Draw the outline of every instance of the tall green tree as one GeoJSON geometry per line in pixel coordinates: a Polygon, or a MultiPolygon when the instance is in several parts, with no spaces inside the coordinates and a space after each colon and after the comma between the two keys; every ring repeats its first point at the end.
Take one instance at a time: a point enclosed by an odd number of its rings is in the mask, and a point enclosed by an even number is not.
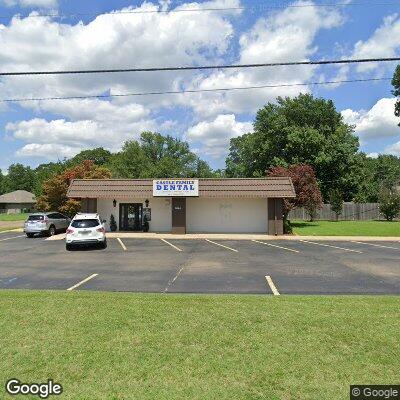
{"type": "Polygon", "coordinates": [[[3,174],[1,168],[0,171],[0,195],[4,194],[5,192],[5,176],[3,174]]]}
{"type": "Polygon", "coordinates": [[[341,114],[336,110],[333,101],[314,97],[309,94],[301,94],[295,98],[278,98],[276,104],[269,103],[257,112],[254,124],[254,132],[232,139],[230,145],[230,151],[226,161],[226,174],[231,177],[251,177],[264,176],[267,169],[276,166],[286,167],[296,164],[307,164],[312,166],[315,171],[325,201],[329,198],[328,192],[333,187],[338,187],[345,195],[346,200],[350,200],[355,196],[357,186],[354,176],[350,173],[357,168],[357,160],[356,156],[359,148],[358,138],[353,133],[353,127],[344,123],[341,114]]]}
{"type": "MultiPolygon", "coordinates": [[[[395,115],[399,117],[400,117],[400,65],[398,65],[395,71],[392,81],[392,86],[395,88],[392,92],[394,96],[398,97],[398,99],[395,105],[395,115]]],[[[400,127],[400,123],[399,121],[399,125],[400,127]]]]}
{"type": "Polygon", "coordinates": [[[8,173],[5,179],[5,191],[10,192],[18,190],[24,190],[32,192],[34,188],[34,182],[35,174],[33,170],[29,166],[25,166],[19,163],[10,165],[8,169],[8,173]]]}
{"type": "Polygon", "coordinates": [[[125,142],[121,152],[115,155],[111,160],[109,165],[115,177],[134,178],[191,177],[207,177],[212,176],[212,171],[208,164],[191,151],[187,142],[185,142],[171,136],[164,136],[158,133],[148,132],[143,132],[139,141],[134,140],[125,142]]]}
{"type": "Polygon", "coordinates": [[[35,168],[34,173],[35,174],[34,181],[34,186],[33,191],[37,198],[43,194],[43,183],[54,176],[59,174],[63,172],[66,168],[65,162],[61,161],[53,162],[41,164],[35,168]]]}
{"type": "Polygon", "coordinates": [[[361,203],[366,202],[378,202],[379,200],[380,194],[383,189],[391,190],[400,184],[400,158],[393,155],[380,155],[376,158],[367,157],[363,152],[358,155],[358,166],[354,178],[357,179],[357,193],[354,200],[361,203]]]}
{"type": "Polygon", "coordinates": [[[79,153],[70,159],[66,163],[68,168],[73,166],[78,165],[87,160],[93,161],[94,165],[102,166],[106,164],[110,161],[112,154],[111,152],[101,147],[93,149],[84,150],[79,153]]]}

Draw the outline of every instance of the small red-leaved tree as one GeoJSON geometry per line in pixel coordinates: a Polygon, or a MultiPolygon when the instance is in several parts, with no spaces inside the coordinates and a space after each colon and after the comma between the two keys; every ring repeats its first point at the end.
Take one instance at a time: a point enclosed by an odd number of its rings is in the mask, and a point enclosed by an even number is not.
{"type": "Polygon", "coordinates": [[[44,211],[58,211],[67,215],[72,216],[76,214],[81,209],[81,202],[75,199],[69,199],[67,196],[67,191],[70,184],[73,179],[106,179],[111,177],[111,173],[107,168],[96,166],[91,160],[86,160],[79,165],[66,170],[62,173],[51,178],[43,183],[43,194],[37,199],[37,209],[44,211]]]}
{"type": "Polygon", "coordinates": [[[318,209],[322,208],[323,201],[321,192],[318,186],[314,170],[310,165],[304,164],[298,164],[287,167],[289,168],[281,167],[272,167],[267,172],[268,177],[280,177],[282,176],[291,177],[296,194],[296,198],[292,199],[284,199],[284,220],[286,225],[288,215],[291,210],[298,207],[305,207],[310,216],[310,221],[314,220],[318,209]]]}

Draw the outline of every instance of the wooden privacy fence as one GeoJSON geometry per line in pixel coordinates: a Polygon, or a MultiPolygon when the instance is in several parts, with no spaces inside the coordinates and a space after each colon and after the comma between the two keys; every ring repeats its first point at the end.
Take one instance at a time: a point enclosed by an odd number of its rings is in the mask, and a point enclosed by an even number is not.
{"type": "MultiPolygon", "coordinates": [[[[379,209],[379,203],[358,203],[348,202],[344,203],[342,213],[339,217],[339,220],[384,220],[385,218],[380,214],[379,209]]],[[[331,209],[330,204],[324,204],[321,210],[318,210],[315,220],[333,220],[336,218],[335,213],[331,209]]],[[[289,220],[309,220],[310,216],[304,208],[297,208],[299,209],[292,210],[289,214],[289,220]]]]}

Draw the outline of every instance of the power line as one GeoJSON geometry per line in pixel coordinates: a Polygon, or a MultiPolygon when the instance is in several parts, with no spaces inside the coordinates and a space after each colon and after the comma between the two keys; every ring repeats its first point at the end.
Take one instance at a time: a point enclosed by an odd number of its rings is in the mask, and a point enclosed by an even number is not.
{"type": "Polygon", "coordinates": [[[347,64],[377,62],[387,62],[400,61],[400,57],[391,57],[389,58],[376,58],[354,59],[328,60],[307,61],[287,62],[264,63],[244,64],[222,65],[190,66],[159,67],[141,68],[129,68],[107,69],[79,70],[66,70],[44,71],[32,71],[10,72],[0,72],[0,76],[18,76],[41,75],[55,75],[78,74],[120,73],[127,72],[154,72],[177,71],[199,70],[222,69],[231,69],[254,68],[266,67],[287,66],[314,65],[347,64]]]}
{"type": "Polygon", "coordinates": [[[265,85],[241,87],[221,88],[184,90],[178,91],[143,92],[119,94],[90,95],[80,96],[53,97],[29,98],[0,99],[0,103],[24,102],[39,101],[64,100],[90,99],[94,98],[98,99],[107,98],[129,97],[138,96],[161,95],[179,94],[192,93],[213,92],[221,91],[222,92],[244,90],[248,90],[270,88],[292,87],[326,85],[332,84],[347,83],[369,82],[376,81],[385,81],[393,79],[391,78],[369,78],[365,79],[341,80],[318,82],[286,84],[281,84],[265,85]]]}
{"type": "Polygon", "coordinates": [[[139,9],[129,10],[123,10],[100,13],[67,13],[27,14],[23,15],[19,14],[15,15],[1,15],[0,19],[8,19],[16,16],[20,18],[36,18],[49,17],[53,18],[82,17],[89,17],[105,15],[117,15],[150,14],[190,13],[205,12],[234,11],[257,11],[281,9],[292,8],[311,8],[309,7],[327,8],[359,7],[360,6],[365,7],[388,6],[396,6],[400,5],[399,2],[362,3],[361,3],[331,3],[309,4],[298,4],[276,5],[267,5],[261,4],[256,6],[244,7],[246,6],[230,7],[208,8],[194,8],[166,10],[159,9],[157,10],[143,10],[139,9]]]}

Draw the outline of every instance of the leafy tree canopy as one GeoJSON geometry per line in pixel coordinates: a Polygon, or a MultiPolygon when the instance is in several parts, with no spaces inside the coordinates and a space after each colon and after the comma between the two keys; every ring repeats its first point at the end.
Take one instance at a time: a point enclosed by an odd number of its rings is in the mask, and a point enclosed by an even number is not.
{"type": "Polygon", "coordinates": [[[70,184],[73,179],[106,179],[111,177],[111,173],[106,167],[97,166],[90,160],[83,161],[83,163],[71,168],[67,169],[60,174],[54,176],[43,183],[43,193],[37,200],[37,209],[44,211],[52,211],[56,210],[71,216],[80,210],[80,202],[76,200],[67,198],[67,191],[70,184]]]}
{"type": "Polygon", "coordinates": [[[8,169],[8,174],[4,178],[4,192],[10,192],[18,190],[24,190],[32,192],[34,188],[34,181],[35,173],[29,166],[25,166],[19,163],[10,165],[8,169]]]}
{"type": "Polygon", "coordinates": [[[93,149],[84,150],[79,153],[72,158],[66,161],[66,166],[71,167],[80,164],[86,160],[94,161],[93,162],[95,165],[102,166],[106,164],[110,161],[112,154],[111,152],[101,147],[93,149]]]}
{"type": "Polygon", "coordinates": [[[209,177],[213,175],[211,169],[208,164],[191,151],[187,142],[182,141],[171,136],[164,136],[159,133],[147,132],[143,132],[139,141],[134,140],[125,142],[122,151],[114,156],[110,163],[110,167],[115,177],[126,178],[133,178],[192,177],[209,177]]]}
{"type": "Polygon", "coordinates": [[[353,127],[344,123],[341,114],[337,112],[332,101],[314,97],[309,94],[301,94],[295,98],[278,98],[276,104],[269,103],[258,111],[254,124],[254,133],[249,133],[231,140],[230,147],[230,152],[226,161],[226,174],[231,177],[240,177],[263,176],[268,169],[275,166],[281,166],[286,167],[297,164],[308,164],[315,170],[324,198],[328,199],[328,191],[332,186],[339,187],[349,199],[355,196],[356,184],[350,172],[356,168],[357,154],[359,146],[358,138],[353,135],[353,127]]]}
{"type": "Polygon", "coordinates": [[[287,168],[283,167],[272,167],[267,172],[267,176],[274,177],[286,176],[291,178],[296,194],[296,199],[284,199],[284,219],[286,220],[289,212],[293,209],[299,207],[305,207],[309,214],[312,221],[316,215],[316,211],[322,207],[322,196],[316,179],[314,170],[311,166],[303,164],[293,165],[287,168]]]}

